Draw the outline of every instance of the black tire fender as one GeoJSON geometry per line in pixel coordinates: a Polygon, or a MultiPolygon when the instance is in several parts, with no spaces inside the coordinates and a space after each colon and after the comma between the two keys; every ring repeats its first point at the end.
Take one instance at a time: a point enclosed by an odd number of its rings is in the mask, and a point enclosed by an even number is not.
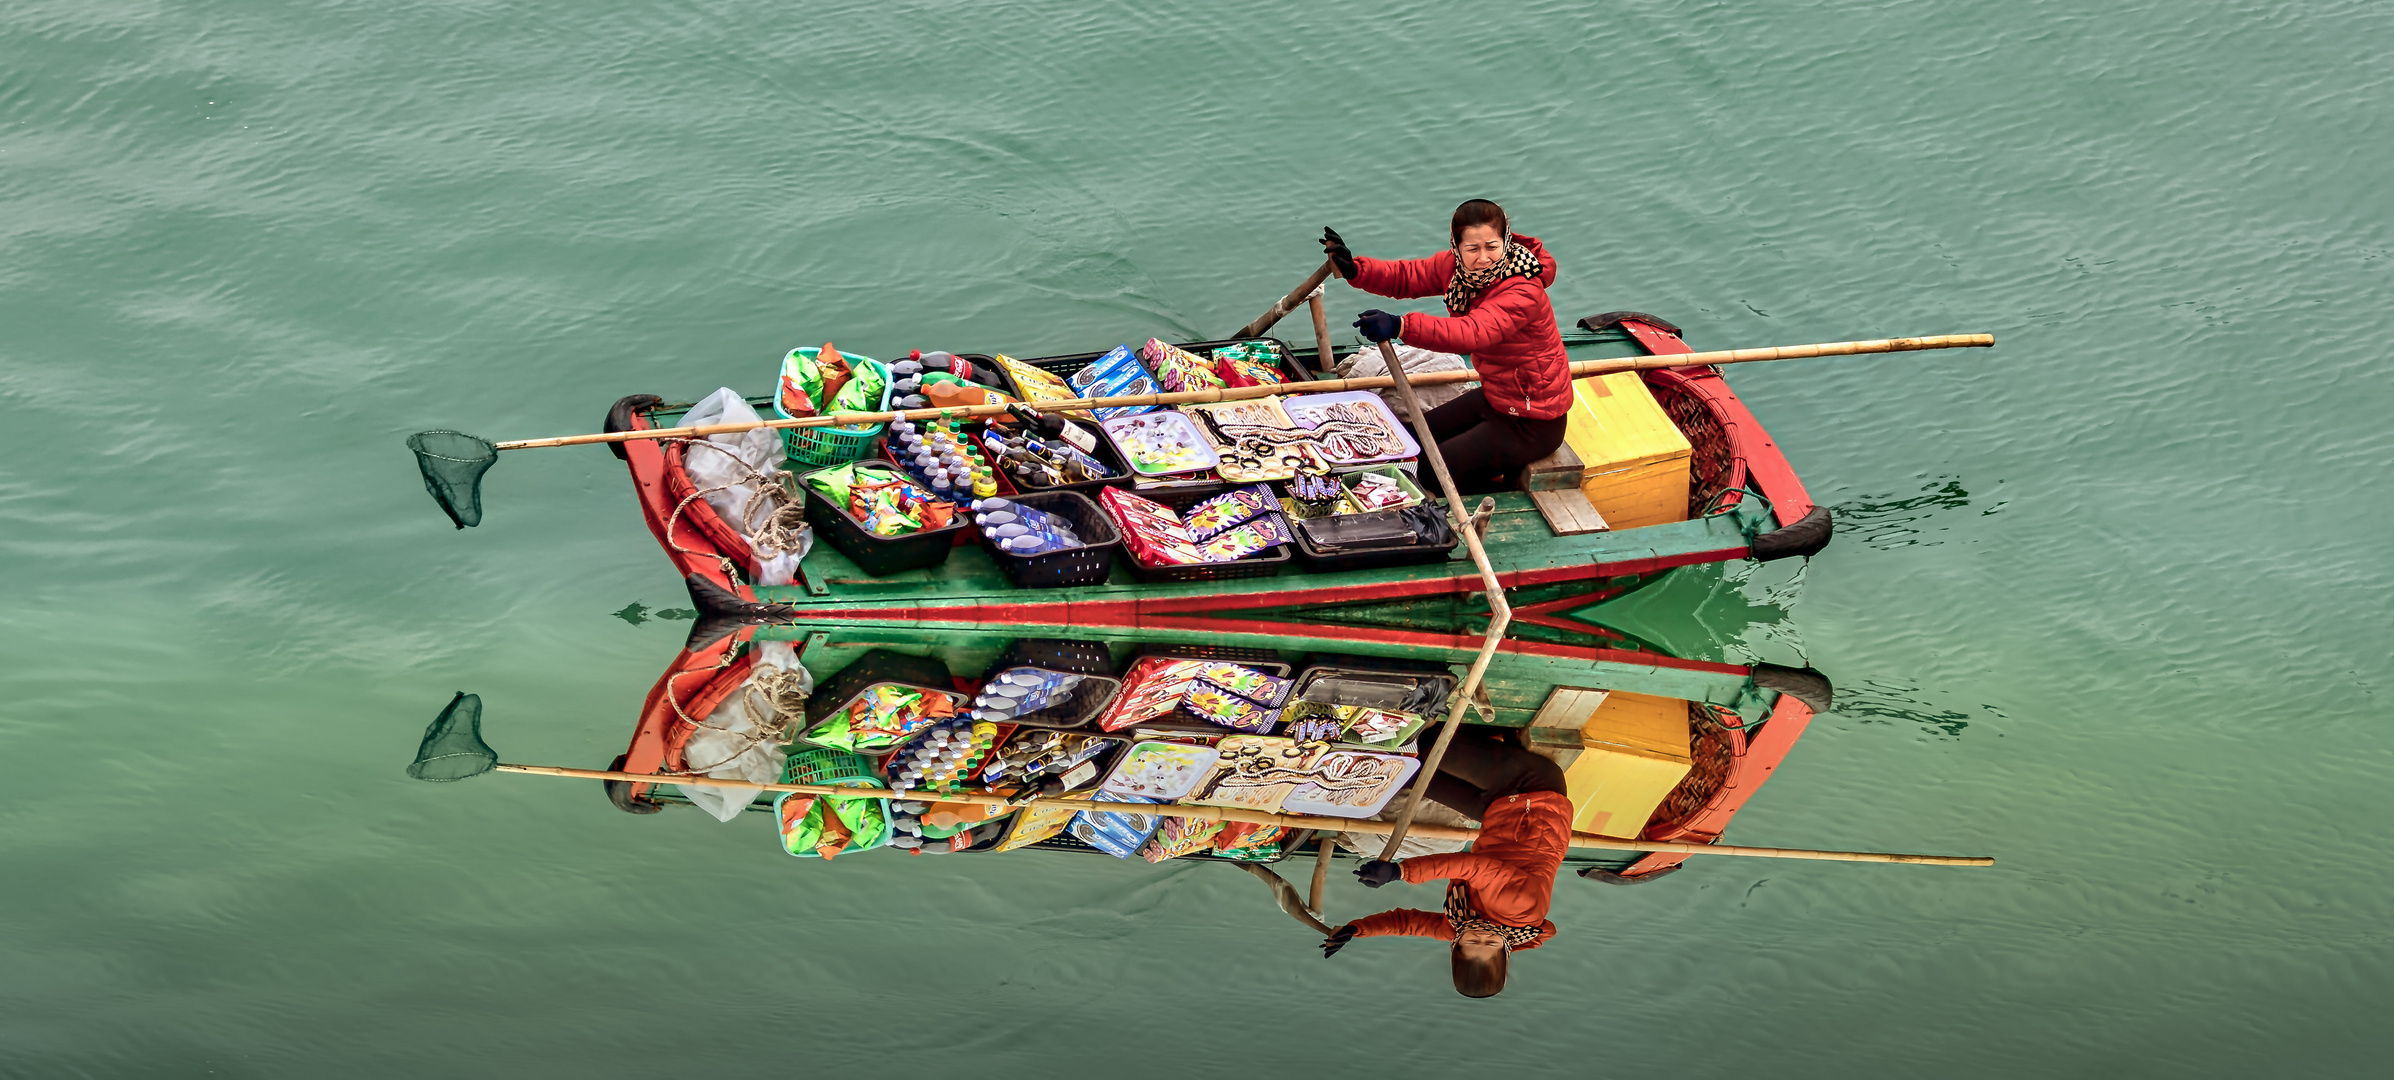
{"type": "MultiPolygon", "coordinates": [[[[611,779],[602,781],[608,798],[618,809],[634,814],[652,814],[660,812],[665,808],[664,804],[634,793],[635,782],[611,779]]],[[[627,762],[629,755],[619,755],[609,767],[609,771],[621,771],[627,762]]]]}
{"type": "Polygon", "coordinates": [[[1756,560],[1764,562],[1793,557],[1810,557],[1825,548],[1833,536],[1835,529],[1833,514],[1827,506],[1816,505],[1810,512],[1796,522],[1755,537],[1750,545],[1750,556],[1756,560]]]}
{"type": "MultiPolygon", "coordinates": [[[[620,399],[608,410],[602,430],[607,433],[632,430],[631,417],[635,413],[664,403],[661,397],[649,394],[634,394],[620,399]]],[[[610,452],[620,460],[629,460],[621,442],[607,444],[610,452]]]]}

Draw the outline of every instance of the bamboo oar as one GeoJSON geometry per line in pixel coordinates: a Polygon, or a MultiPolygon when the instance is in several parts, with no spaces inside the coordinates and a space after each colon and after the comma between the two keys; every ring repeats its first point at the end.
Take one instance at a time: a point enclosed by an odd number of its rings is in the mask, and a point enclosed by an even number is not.
{"type": "MultiPolygon", "coordinates": [[[[1035,802],[979,793],[898,792],[889,789],[788,784],[756,784],[747,781],[700,776],[659,775],[532,765],[497,764],[495,770],[523,774],[655,784],[695,785],[848,797],[893,798],[1022,808],[1035,802]]],[[[1690,854],[1722,854],[1806,860],[1968,866],[1994,865],[1993,858],[1843,851],[1630,840],[1574,832],[1571,847],[1690,854]]],[[[1280,814],[1246,808],[1047,799],[1036,802],[1097,811],[1173,816],[1201,820],[1287,826],[1293,828],[1384,834],[1393,829],[1393,823],[1372,820],[1280,814]]],[[[1413,825],[1412,834],[1431,838],[1470,841],[1478,839],[1478,830],[1431,824],[1413,825]]]]}
{"type": "MultiPolygon", "coordinates": [[[[1623,372],[1818,357],[1993,346],[1991,333],[1882,339],[1585,361],[1570,365],[1573,379],[1623,372]]],[[[1003,404],[947,409],[930,408],[890,412],[840,413],[803,418],[605,433],[498,442],[495,449],[506,450],[624,442],[646,439],[693,438],[765,428],[798,428],[883,423],[898,419],[925,420],[943,417],[984,417],[1005,414],[1003,404]]],[[[1291,384],[1038,402],[1030,404],[1043,411],[1170,405],[1245,400],[1295,393],[1325,393],[1392,388],[1396,383],[1389,377],[1368,377],[1291,384]]],[[[1415,387],[1477,381],[1476,370],[1425,373],[1412,379],[1415,387]]]]}
{"type": "Polygon", "coordinates": [[[1334,263],[1327,259],[1299,286],[1274,304],[1272,309],[1240,329],[1232,338],[1245,339],[1259,336],[1290,313],[1334,272],[1334,263]]]}
{"type": "Polygon", "coordinates": [[[1390,340],[1377,344],[1391,379],[1417,436],[1423,457],[1428,461],[1441,488],[1452,525],[1459,532],[1478,571],[1491,608],[1491,618],[1481,646],[1462,683],[1454,691],[1448,715],[1427,757],[1421,760],[1417,774],[1379,859],[1394,861],[1415,816],[1501,643],[1512,614],[1504,589],[1489,560],[1476,527],[1466,516],[1462,497],[1432,433],[1409,378],[1390,340]]]}

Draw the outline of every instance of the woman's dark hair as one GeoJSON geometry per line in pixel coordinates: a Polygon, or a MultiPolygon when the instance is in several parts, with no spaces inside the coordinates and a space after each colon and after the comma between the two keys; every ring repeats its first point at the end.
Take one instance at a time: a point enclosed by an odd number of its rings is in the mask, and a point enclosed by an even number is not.
{"type": "Polygon", "coordinates": [[[1483,961],[1467,958],[1459,944],[1450,949],[1453,982],[1458,992],[1466,997],[1479,998],[1491,997],[1501,992],[1506,984],[1509,952],[1500,950],[1491,958],[1483,961]]]}
{"type": "Polygon", "coordinates": [[[1504,211],[1497,203],[1482,199],[1473,199],[1460,204],[1453,214],[1450,231],[1452,243],[1459,244],[1461,235],[1467,228],[1482,225],[1493,225],[1501,238],[1509,232],[1508,220],[1504,211]]]}

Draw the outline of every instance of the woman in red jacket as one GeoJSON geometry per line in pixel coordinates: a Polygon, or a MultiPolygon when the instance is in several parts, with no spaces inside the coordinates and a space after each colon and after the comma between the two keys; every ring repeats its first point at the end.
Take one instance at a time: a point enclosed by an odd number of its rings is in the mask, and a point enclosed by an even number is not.
{"type": "Polygon", "coordinates": [[[1327,958],[1356,937],[1413,936],[1449,941],[1453,982],[1458,992],[1471,997],[1491,997],[1505,987],[1510,951],[1538,948],[1557,932],[1547,917],[1556,875],[1569,847],[1572,811],[1562,771],[1553,761],[1500,738],[1458,734],[1431,781],[1427,797],[1482,823],[1480,836],[1468,853],[1430,855],[1394,862],[1370,860],[1355,872],[1365,885],[1376,888],[1400,877],[1415,884],[1444,878],[1449,881],[1442,914],[1401,908],[1369,916],[1339,928],[1321,945],[1327,958]]]}
{"type": "Polygon", "coordinates": [[[1460,489],[1469,494],[1493,490],[1515,479],[1521,468],[1552,453],[1564,440],[1572,392],[1567,356],[1546,290],[1556,278],[1556,264],[1535,237],[1511,235],[1503,209],[1491,201],[1474,199],[1458,206],[1450,223],[1451,249],[1423,259],[1395,261],[1354,256],[1334,231],[1326,229],[1322,244],[1339,275],[1358,288],[1395,299],[1444,295],[1447,317],[1415,312],[1400,317],[1377,309],[1363,312],[1354,324],[1372,342],[1396,339],[1423,349],[1470,355],[1481,386],[1429,412],[1428,425],[1460,489]]]}

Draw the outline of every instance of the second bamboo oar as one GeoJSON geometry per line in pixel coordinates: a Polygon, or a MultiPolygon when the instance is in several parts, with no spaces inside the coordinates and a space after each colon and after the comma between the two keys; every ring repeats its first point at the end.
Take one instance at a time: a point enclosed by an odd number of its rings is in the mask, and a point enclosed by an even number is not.
{"type": "MultiPolygon", "coordinates": [[[[1570,365],[1573,379],[1621,372],[1822,357],[1992,346],[1995,338],[1990,333],[1882,339],[1584,361],[1570,365]]],[[[509,450],[709,436],[766,428],[797,428],[882,423],[900,418],[924,420],[942,417],[981,417],[1005,414],[1004,404],[953,409],[923,409],[870,413],[839,413],[803,418],[516,440],[492,444],[499,450],[509,450]]],[[[1294,393],[1325,393],[1393,388],[1395,381],[1387,376],[1198,391],[1037,402],[1029,403],[1042,411],[1079,411],[1093,408],[1157,406],[1244,400],[1294,393]]],[[[1478,373],[1466,370],[1426,373],[1410,380],[1415,387],[1477,381],[1478,373]]]]}

